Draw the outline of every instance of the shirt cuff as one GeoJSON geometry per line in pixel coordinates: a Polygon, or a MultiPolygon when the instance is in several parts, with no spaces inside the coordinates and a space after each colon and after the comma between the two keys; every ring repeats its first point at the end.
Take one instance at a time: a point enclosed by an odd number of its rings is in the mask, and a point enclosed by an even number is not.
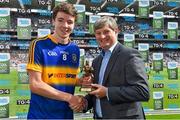
{"type": "Polygon", "coordinates": [[[108,90],[108,87],[106,91],[106,96],[109,102],[108,90]]]}

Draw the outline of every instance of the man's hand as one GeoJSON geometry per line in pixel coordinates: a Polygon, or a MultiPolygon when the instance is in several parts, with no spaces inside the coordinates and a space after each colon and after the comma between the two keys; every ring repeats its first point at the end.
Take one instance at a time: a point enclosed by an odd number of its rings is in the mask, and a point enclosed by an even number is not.
{"type": "Polygon", "coordinates": [[[69,100],[69,105],[71,109],[75,112],[80,112],[84,109],[86,108],[87,104],[87,100],[82,96],[79,95],[77,96],[70,97],[72,98],[69,100]]]}
{"type": "Polygon", "coordinates": [[[96,89],[95,90],[91,92],[89,92],[89,94],[94,95],[98,98],[101,98],[106,96],[107,89],[108,88],[101,85],[95,84],[91,84],[92,87],[96,89]]]}

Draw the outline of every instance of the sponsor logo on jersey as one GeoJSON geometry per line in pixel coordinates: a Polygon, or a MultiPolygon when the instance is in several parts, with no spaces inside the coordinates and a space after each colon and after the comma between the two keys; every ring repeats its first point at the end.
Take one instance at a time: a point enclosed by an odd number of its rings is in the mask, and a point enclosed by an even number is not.
{"type": "Polygon", "coordinates": [[[76,78],[76,74],[72,74],[58,73],[48,73],[48,78],[53,78],[51,77],[56,78],[76,78]]]}

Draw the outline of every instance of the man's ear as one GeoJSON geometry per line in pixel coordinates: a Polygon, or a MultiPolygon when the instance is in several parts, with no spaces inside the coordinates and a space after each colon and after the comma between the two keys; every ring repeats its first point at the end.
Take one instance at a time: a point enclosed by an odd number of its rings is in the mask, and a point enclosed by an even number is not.
{"type": "Polygon", "coordinates": [[[120,30],[121,29],[117,28],[114,30],[117,35],[120,31],[120,30]]]}

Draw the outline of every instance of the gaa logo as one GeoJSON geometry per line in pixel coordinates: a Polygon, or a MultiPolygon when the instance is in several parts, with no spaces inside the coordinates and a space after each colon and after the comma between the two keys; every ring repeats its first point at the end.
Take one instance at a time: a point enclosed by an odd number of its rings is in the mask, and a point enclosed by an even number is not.
{"type": "Polygon", "coordinates": [[[48,54],[50,56],[57,56],[57,53],[53,51],[49,51],[48,54]]]}

